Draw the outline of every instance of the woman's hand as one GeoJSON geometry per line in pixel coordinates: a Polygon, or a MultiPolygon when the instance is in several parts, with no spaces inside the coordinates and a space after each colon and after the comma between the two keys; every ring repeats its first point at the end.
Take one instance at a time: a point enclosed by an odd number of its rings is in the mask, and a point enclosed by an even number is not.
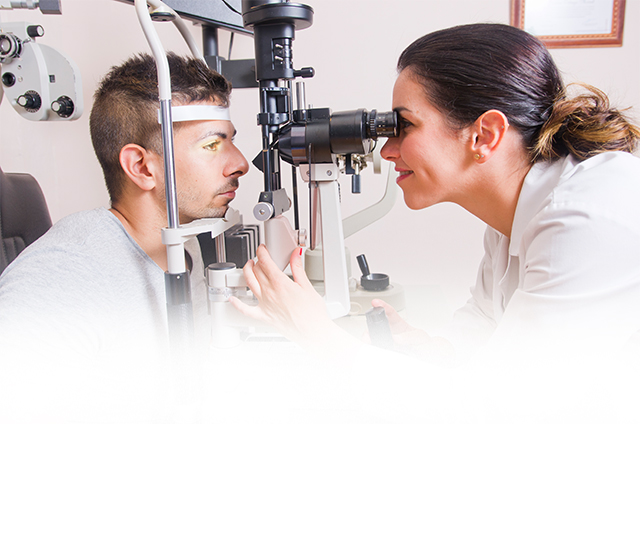
{"type": "Polygon", "coordinates": [[[264,245],[260,245],[257,251],[257,262],[250,260],[244,267],[243,272],[248,286],[259,302],[259,306],[249,306],[233,296],[229,301],[243,314],[271,325],[286,337],[302,344],[320,343],[333,334],[342,332],[329,318],[324,301],[307,278],[302,265],[301,253],[302,249],[296,249],[291,256],[290,265],[293,277],[293,281],[277,267],[264,245]]]}
{"type": "Polygon", "coordinates": [[[453,347],[447,340],[437,337],[432,337],[426,332],[411,326],[403,319],[399,315],[394,308],[380,299],[376,299],[372,301],[372,307],[383,307],[398,351],[414,356],[423,357],[433,357],[433,356],[450,358],[455,355],[453,347]]]}

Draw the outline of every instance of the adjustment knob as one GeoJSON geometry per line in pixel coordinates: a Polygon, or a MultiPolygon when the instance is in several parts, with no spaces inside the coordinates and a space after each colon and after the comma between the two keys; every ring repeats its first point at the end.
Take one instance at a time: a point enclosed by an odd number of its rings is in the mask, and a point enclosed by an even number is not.
{"type": "Polygon", "coordinates": [[[29,112],[35,112],[39,110],[42,104],[41,98],[37,92],[30,90],[25,93],[17,98],[17,104],[22,107],[29,112]]]}
{"type": "Polygon", "coordinates": [[[27,35],[33,39],[44,36],[44,29],[42,26],[38,25],[31,25],[26,28],[27,35]]]}
{"type": "Polygon", "coordinates": [[[259,202],[254,208],[253,213],[255,218],[259,221],[266,221],[272,217],[276,213],[273,205],[267,202],[259,202]]]}
{"type": "Polygon", "coordinates": [[[299,70],[294,70],[294,77],[311,78],[315,75],[315,71],[314,68],[310,67],[304,67],[299,70]]]}
{"type": "Polygon", "coordinates": [[[61,96],[51,104],[51,109],[62,118],[67,118],[71,116],[74,112],[75,108],[73,101],[70,97],[66,96],[61,96]]]}
{"type": "Polygon", "coordinates": [[[7,87],[11,87],[14,86],[17,80],[14,74],[10,72],[7,72],[2,74],[2,80],[3,84],[7,87]]]}

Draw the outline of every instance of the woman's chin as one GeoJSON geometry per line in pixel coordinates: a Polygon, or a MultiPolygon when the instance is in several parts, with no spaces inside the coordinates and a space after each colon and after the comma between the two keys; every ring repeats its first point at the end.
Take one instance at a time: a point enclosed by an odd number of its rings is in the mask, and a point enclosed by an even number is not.
{"type": "Polygon", "coordinates": [[[423,209],[432,205],[427,201],[421,200],[417,200],[413,198],[405,192],[404,195],[404,201],[406,206],[410,209],[414,210],[418,210],[423,209]]]}

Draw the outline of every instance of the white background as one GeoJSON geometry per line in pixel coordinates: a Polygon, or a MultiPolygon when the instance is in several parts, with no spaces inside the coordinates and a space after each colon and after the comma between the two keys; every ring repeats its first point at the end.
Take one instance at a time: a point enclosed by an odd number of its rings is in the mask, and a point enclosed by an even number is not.
{"type": "MultiPolygon", "coordinates": [[[[442,539],[637,538],[638,472],[637,428],[486,426],[341,427],[204,429],[133,426],[126,429],[97,426],[3,429],[0,439],[0,504],[2,511],[0,534],[5,539],[198,538],[243,539],[442,539]]],[[[72,212],[109,204],[100,171],[89,140],[88,113],[94,88],[107,69],[135,52],[147,50],[132,7],[110,0],[63,0],[63,16],[42,16],[35,11],[0,12],[1,20],[23,20],[43,24],[47,33],[41,42],[67,52],[81,68],[87,113],[75,123],[29,123],[4,103],[0,108],[0,166],[6,171],[33,173],[43,187],[54,221],[72,212]]],[[[389,109],[397,56],[415,38],[441,27],[480,21],[509,22],[509,0],[310,0],[315,10],[315,25],[297,35],[294,51],[296,67],[313,66],[318,74],[306,87],[309,102],[339,110],[362,107],[389,109]]],[[[464,300],[476,274],[484,226],[461,209],[446,204],[414,213],[399,201],[387,218],[350,239],[351,252],[365,252],[374,271],[390,273],[395,281],[441,286],[451,307],[464,300]]],[[[553,52],[567,80],[583,80],[605,89],[617,104],[638,107],[640,96],[640,2],[628,0],[623,48],[562,50],[553,52]]],[[[259,131],[255,124],[258,103],[256,90],[237,90],[231,111],[239,132],[237,142],[250,159],[260,148],[259,131]]],[[[363,177],[363,195],[343,197],[346,216],[381,196],[382,181],[363,177]]],[[[263,180],[255,169],[244,179],[236,207],[249,216],[263,180]]],[[[162,31],[169,49],[187,51],[170,24],[162,31]]],[[[252,49],[250,40],[237,38],[234,58],[249,57],[252,49]]]]}
{"type": "MultiPolygon", "coordinates": [[[[83,78],[85,114],[76,122],[28,122],[18,115],[5,100],[0,107],[0,166],[4,171],[32,173],[42,185],[54,221],[72,212],[109,205],[102,174],[89,140],[88,117],[96,84],[108,69],[136,52],[149,51],[132,6],[112,0],[62,0],[63,15],[42,15],[39,11],[19,10],[0,12],[0,21],[27,21],[45,26],[46,35],[39,41],[65,52],[78,64],[83,78]]],[[[315,13],[313,27],[297,32],[293,54],[295,67],[313,66],[317,72],[315,78],[307,81],[307,102],[316,107],[330,107],[334,111],[360,108],[390,110],[397,57],[411,41],[430,31],[454,25],[476,22],[509,22],[509,0],[393,0],[309,0],[315,13]]],[[[418,286],[440,291],[437,301],[444,317],[466,300],[482,253],[483,223],[456,206],[445,204],[417,212],[406,209],[400,196],[392,212],[380,221],[348,239],[354,275],[359,276],[355,255],[366,253],[372,272],[390,273],[391,279],[410,289],[418,286]]],[[[567,81],[586,81],[608,92],[614,103],[624,108],[640,104],[640,1],[630,0],[627,4],[623,47],[553,50],[553,54],[567,81]]],[[[257,89],[237,89],[232,96],[232,116],[238,130],[237,143],[250,162],[260,149],[260,131],[255,122],[259,104],[257,89]]],[[[384,191],[385,168],[381,177],[364,172],[362,195],[350,195],[348,177],[343,180],[343,216],[349,215],[378,200],[384,191]]],[[[262,175],[254,168],[241,182],[240,194],[234,204],[250,222],[254,205],[262,186],[262,175]]],[[[187,54],[188,49],[171,23],[158,24],[166,48],[187,54]]],[[[231,58],[253,57],[252,38],[237,35],[231,58]]],[[[229,33],[220,32],[220,53],[227,55],[229,33]]],[[[200,44],[201,27],[191,26],[200,44]]],[[[301,202],[306,206],[305,192],[301,191],[301,202]]]]}

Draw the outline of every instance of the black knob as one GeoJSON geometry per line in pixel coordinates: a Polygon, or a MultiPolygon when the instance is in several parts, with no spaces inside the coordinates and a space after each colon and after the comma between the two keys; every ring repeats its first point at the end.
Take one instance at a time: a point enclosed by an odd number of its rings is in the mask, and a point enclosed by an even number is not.
{"type": "Polygon", "coordinates": [[[27,33],[30,37],[34,39],[38,37],[42,37],[44,34],[44,29],[42,26],[38,25],[31,25],[26,28],[27,33]]]}
{"type": "Polygon", "coordinates": [[[363,275],[360,280],[361,287],[368,291],[382,291],[388,288],[390,284],[389,277],[387,274],[375,273],[371,273],[369,267],[368,263],[364,254],[360,254],[356,259],[363,275]]]}
{"type": "Polygon", "coordinates": [[[353,194],[360,194],[361,192],[361,176],[358,174],[353,174],[352,177],[352,184],[351,182],[352,187],[351,189],[353,194]]]}
{"type": "Polygon", "coordinates": [[[14,74],[10,72],[5,72],[7,73],[2,74],[2,81],[4,85],[8,87],[12,87],[16,82],[16,78],[14,74]]]}
{"type": "Polygon", "coordinates": [[[371,273],[369,269],[368,263],[364,254],[362,254],[356,257],[357,261],[363,275],[364,276],[368,275],[371,273]]]}
{"type": "Polygon", "coordinates": [[[314,68],[310,67],[304,67],[299,70],[294,70],[294,77],[311,78],[315,75],[315,71],[314,68]]]}
{"type": "Polygon", "coordinates": [[[61,117],[66,118],[70,117],[74,113],[75,107],[72,99],[67,96],[61,96],[51,104],[51,109],[61,117]]]}
{"type": "Polygon", "coordinates": [[[33,91],[29,91],[22,95],[17,98],[17,104],[24,108],[29,112],[35,112],[39,110],[42,104],[41,98],[37,92],[33,91]]]}

